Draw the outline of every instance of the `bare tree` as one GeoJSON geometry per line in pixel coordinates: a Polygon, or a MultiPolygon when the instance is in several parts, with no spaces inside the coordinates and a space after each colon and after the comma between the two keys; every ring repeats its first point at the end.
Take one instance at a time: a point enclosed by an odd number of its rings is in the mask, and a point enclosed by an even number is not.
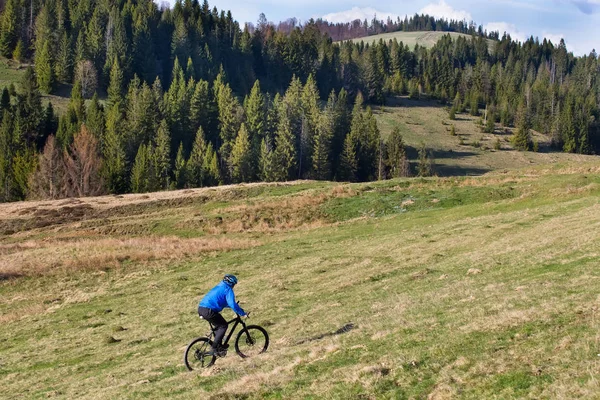
{"type": "Polygon", "coordinates": [[[90,60],[81,60],[77,65],[76,71],[75,80],[81,82],[82,92],[82,96],[85,98],[89,98],[93,95],[97,88],[98,82],[98,75],[96,69],[93,64],[90,60]]]}
{"type": "Polygon", "coordinates": [[[30,178],[30,190],[29,197],[39,199],[55,199],[65,197],[65,165],[54,136],[49,136],[43,151],[39,156],[38,168],[30,178]]]}
{"type": "Polygon", "coordinates": [[[64,157],[65,161],[67,184],[67,195],[73,197],[80,197],[102,195],[105,191],[101,176],[102,159],[98,156],[98,140],[92,135],[83,124],[81,130],[75,137],[73,143],[70,147],[70,151],[65,153],[64,157]]]}

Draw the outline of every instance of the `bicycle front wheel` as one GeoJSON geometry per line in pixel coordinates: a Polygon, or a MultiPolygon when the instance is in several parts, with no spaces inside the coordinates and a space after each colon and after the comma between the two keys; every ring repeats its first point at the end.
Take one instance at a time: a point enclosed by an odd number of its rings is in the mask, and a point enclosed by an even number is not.
{"type": "Polygon", "coordinates": [[[251,325],[252,326],[247,326],[238,333],[235,344],[235,349],[238,355],[243,358],[250,357],[263,353],[267,350],[269,343],[269,338],[265,329],[259,326],[251,325]]]}
{"type": "Polygon", "coordinates": [[[212,342],[207,338],[203,337],[196,339],[189,344],[184,355],[184,362],[187,368],[191,371],[195,369],[199,369],[211,367],[215,363],[216,357],[209,353],[212,348],[212,342]]]}

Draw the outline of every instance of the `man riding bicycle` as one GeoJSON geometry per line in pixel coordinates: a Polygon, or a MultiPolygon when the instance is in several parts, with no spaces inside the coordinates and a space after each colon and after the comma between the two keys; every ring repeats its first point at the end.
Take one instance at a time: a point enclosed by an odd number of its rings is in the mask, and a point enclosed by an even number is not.
{"type": "Polygon", "coordinates": [[[241,316],[247,316],[247,313],[236,303],[233,288],[238,282],[237,278],[234,275],[228,274],[224,276],[223,280],[206,294],[199,303],[198,312],[199,316],[215,326],[215,337],[212,346],[212,350],[210,355],[217,355],[229,346],[222,347],[222,341],[227,329],[228,325],[226,321],[220,313],[225,307],[229,307],[237,314],[241,316]]]}

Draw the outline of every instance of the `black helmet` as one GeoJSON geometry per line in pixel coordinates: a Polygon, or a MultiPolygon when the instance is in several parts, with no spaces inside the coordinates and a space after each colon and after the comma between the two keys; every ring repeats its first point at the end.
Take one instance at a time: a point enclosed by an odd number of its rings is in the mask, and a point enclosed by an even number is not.
{"type": "Polygon", "coordinates": [[[238,282],[238,281],[237,277],[231,274],[226,274],[223,279],[223,281],[231,287],[235,286],[238,282]]]}

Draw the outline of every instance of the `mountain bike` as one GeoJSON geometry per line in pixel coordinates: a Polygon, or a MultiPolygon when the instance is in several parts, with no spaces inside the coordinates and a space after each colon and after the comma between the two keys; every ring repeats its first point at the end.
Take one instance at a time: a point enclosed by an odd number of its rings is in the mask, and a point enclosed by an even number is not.
{"type": "Polygon", "coordinates": [[[217,355],[211,354],[212,346],[215,333],[215,328],[210,321],[211,333],[206,337],[200,337],[193,340],[188,346],[184,355],[184,361],[187,368],[191,371],[195,369],[207,368],[213,366],[217,357],[225,357],[228,350],[223,347],[228,347],[228,343],[232,337],[234,332],[238,325],[242,325],[242,329],[238,332],[235,342],[235,352],[242,358],[251,357],[263,353],[267,350],[269,343],[269,336],[265,329],[257,325],[246,325],[240,316],[236,314],[236,318],[228,321],[228,325],[233,324],[232,328],[226,334],[222,344],[222,348],[217,355]]]}

